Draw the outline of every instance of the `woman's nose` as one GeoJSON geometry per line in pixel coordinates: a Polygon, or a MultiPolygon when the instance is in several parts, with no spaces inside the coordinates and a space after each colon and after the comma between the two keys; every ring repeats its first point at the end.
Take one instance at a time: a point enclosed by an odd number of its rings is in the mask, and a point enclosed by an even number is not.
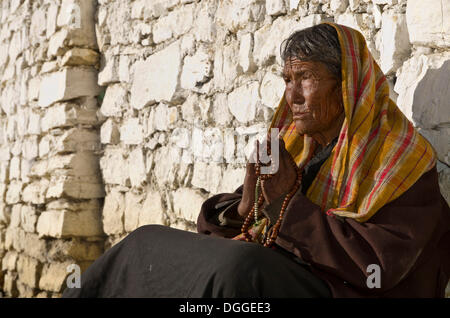
{"type": "Polygon", "coordinates": [[[294,85],[293,85],[289,87],[286,87],[286,92],[285,90],[286,98],[288,103],[292,108],[294,105],[300,105],[304,104],[305,100],[304,95],[303,97],[302,89],[299,88],[294,85]]]}

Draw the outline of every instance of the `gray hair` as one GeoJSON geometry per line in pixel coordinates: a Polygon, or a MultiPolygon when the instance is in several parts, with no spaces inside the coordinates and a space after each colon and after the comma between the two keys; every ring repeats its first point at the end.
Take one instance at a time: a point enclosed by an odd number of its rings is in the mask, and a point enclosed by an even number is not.
{"type": "Polygon", "coordinates": [[[341,81],[341,50],[337,32],[334,27],[328,24],[320,24],[301,30],[297,31],[292,34],[281,44],[280,51],[281,58],[285,63],[288,59],[295,58],[305,61],[323,62],[334,76],[341,81]]]}

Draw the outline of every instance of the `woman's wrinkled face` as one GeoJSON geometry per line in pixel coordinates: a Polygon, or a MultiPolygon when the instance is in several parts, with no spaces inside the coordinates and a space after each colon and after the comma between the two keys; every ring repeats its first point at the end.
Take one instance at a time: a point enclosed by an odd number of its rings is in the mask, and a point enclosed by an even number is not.
{"type": "Polygon", "coordinates": [[[335,125],[343,111],[342,100],[341,86],[339,82],[322,62],[302,61],[296,58],[292,58],[285,61],[285,66],[283,71],[283,75],[286,86],[285,91],[285,99],[292,112],[297,132],[300,134],[312,135],[330,130],[335,125]]]}

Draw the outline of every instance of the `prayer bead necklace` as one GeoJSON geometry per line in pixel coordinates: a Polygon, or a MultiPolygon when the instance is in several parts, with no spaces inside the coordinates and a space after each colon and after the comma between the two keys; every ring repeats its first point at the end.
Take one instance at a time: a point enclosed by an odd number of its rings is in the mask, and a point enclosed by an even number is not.
{"type": "MultiPolygon", "coordinates": [[[[251,242],[252,238],[248,231],[252,221],[258,221],[259,215],[259,209],[262,205],[264,201],[264,195],[260,190],[261,184],[261,180],[267,180],[273,177],[273,174],[261,174],[261,165],[259,161],[259,143],[257,140],[257,157],[255,165],[255,174],[257,178],[255,189],[255,203],[250,212],[247,216],[242,226],[241,230],[247,242],[251,242]]],[[[299,168],[292,157],[290,155],[290,162],[297,174],[297,177],[293,187],[289,193],[285,196],[277,222],[271,228],[263,241],[263,245],[266,247],[271,247],[277,237],[285,211],[291,199],[300,187],[301,184],[302,174],[299,168]]],[[[270,151],[270,147],[268,147],[267,152],[271,159],[271,165],[272,163],[272,159],[270,151]]]]}

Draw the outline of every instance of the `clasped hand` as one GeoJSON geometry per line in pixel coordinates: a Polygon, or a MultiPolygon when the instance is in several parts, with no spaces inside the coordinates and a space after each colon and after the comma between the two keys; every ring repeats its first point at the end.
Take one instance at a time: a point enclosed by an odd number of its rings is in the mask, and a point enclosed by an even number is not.
{"type": "MultiPolygon", "coordinates": [[[[272,160],[278,160],[278,170],[274,172],[270,178],[265,180],[261,180],[261,187],[265,202],[269,204],[282,195],[292,190],[293,187],[297,178],[297,172],[291,163],[292,158],[289,152],[286,150],[284,140],[280,137],[278,140],[279,157],[272,156],[272,160]]],[[[257,180],[255,167],[257,151],[256,146],[251,156],[252,159],[246,165],[246,173],[244,181],[242,198],[238,208],[239,217],[245,218],[251,210],[255,201],[255,188],[257,180]]],[[[266,139],[259,147],[270,147],[270,143],[266,139]]],[[[260,164],[262,168],[269,165],[260,164]]]]}

